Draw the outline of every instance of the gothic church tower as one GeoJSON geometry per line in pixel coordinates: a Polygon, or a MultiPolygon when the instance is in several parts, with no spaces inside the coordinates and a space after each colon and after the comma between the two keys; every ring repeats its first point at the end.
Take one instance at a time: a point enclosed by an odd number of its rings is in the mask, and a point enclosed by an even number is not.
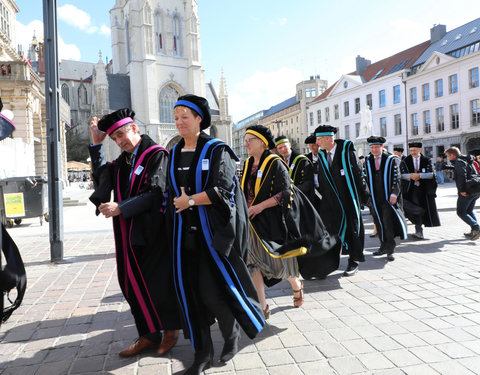
{"type": "Polygon", "coordinates": [[[113,73],[122,73],[130,75],[130,84],[132,108],[136,113],[136,122],[144,127],[143,132],[148,134],[155,140],[165,146],[174,139],[177,134],[173,117],[173,105],[179,96],[188,93],[192,93],[202,96],[207,96],[203,69],[201,63],[201,52],[197,0],[116,0],[115,5],[110,11],[113,59],[113,73]]]}

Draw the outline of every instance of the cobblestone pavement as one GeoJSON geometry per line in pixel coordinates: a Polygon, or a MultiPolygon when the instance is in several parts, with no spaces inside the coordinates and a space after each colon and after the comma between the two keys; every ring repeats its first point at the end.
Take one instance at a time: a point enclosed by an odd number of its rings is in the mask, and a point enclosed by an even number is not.
{"type": "MultiPolygon", "coordinates": [[[[474,242],[463,239],[463,233],[469,228],[454,214],[455,190],[451,183],[439,188],[438,204],[441,209],[442,227],[425,229],[426,241],[406,240],[397,247],[395,262],[387,263],[384,257],[374,258],[370,254],[378,248],[378,239],[367,237],[372,230],[371,217],[366,215],[366,261],[356,275],[349,278],[341,276],[347,260],[343,258],[340,270],[323,280],[305,282],[305,303],[300,309],[293,308],[291,291],[287,282],[283,282],[267,291],[272,314],[264,331],[253,342],[242,336],[240,353],[225,366],[208,369],[209,374],[387,374],[480,374],[480,241],[474,242]]],[[[48,228],[32,221],[10,230],[23,254],[28,276],[28,286],[23,305],[0,330],[0,375],[47,374],[178,374],[192,362],[193,352],[188,342],[182,339],[166,357],[157,357],[153,351],[131,359],[122,359],[116,354],[136,338],[136,332],[128,306],[122,297],[117,283],[111,224],[103,218],[95,218],[90,206],[65,208],[65,262],[55,265],[50,263],[48,228]]],[[[223,344],[216,327],[214,337],[217,358],[223,344]]]]}

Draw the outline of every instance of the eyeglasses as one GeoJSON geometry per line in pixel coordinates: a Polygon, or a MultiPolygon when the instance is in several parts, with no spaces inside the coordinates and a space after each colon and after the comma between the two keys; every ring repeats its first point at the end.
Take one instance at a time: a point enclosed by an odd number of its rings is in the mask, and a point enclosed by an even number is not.
{"type": "Polygon", "coordinates": [[[260,139],[256,137],[252,137],[250,138],[245,138],[244,141],[245,144],[249,144],[252,140],[256,140],[260,139]]]}

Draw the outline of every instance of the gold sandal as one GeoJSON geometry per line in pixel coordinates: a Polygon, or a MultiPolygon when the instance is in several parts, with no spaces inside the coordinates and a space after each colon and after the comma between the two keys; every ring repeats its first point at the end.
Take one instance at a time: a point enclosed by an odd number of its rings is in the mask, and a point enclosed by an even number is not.
{"type": "Polygon", "coordinates": [[[293,290],[294,294],[293,298],[294,306],[295,307],[297,308],[303,305],[304,300],[303,285],[303,281],[301,280],[300,279],[301,287],[299,290],[293,290]],[[300,293],[300,297],[295,297],[295,293],[300,293]]]}

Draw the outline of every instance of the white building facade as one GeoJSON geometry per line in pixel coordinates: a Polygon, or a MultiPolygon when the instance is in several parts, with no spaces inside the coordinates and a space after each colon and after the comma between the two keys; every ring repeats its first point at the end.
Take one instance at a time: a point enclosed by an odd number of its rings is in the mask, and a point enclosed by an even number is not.
{"type": "Polygon", "coordinates": [[[428,156],[441,156],[448,147],[455,146],[459,147],[463,153],[471,153],[480,154],[480,88],[479,81],[480,51],[460,58],[456,58],[437,52],[433,54],[417,72],[406,79],[408,98],[407,108],[408,108],[410,138],[422,141],[423,145],[423,152],[428,156]]]}
{"type": "Polygon", "coordinates": [[[480,154],[480,95],[479,80],[480,58],[480,18],[447,32],[445,24],[432,27],[430,40],[373,64],[357,56],[357,71],[343,76],[323,94],[314,100],[308,107],[309,117],[308,129],[311,133],[319,125],[329,124],[338,128],[337,137],[355,141],[359,155],[366,155],[370,151],[360,136],[362,112],[366,106],[370,107],[374,135],[379,135],[387,138],[386,147],[391,153],[394,147],[402,147],[407,149],[409,141],[419,141],[423,143],[423,153],[429,157],[442,156],[445,149],[451,146],[458,146],[464,154],[480,154]]]}

